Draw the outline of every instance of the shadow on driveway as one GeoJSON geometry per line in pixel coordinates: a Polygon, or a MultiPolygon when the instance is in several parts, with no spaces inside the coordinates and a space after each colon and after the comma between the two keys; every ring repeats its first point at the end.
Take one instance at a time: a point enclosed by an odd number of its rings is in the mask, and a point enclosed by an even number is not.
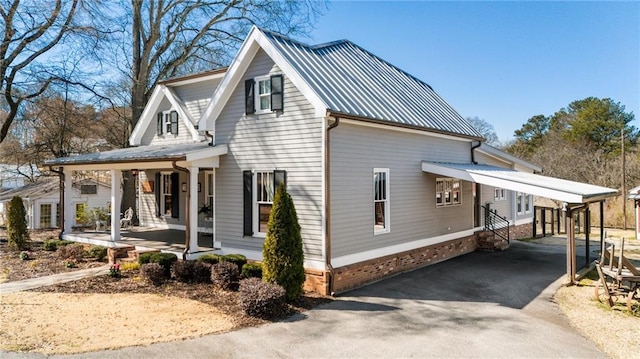
{"type": "MultiPolygon", "coordinates": [[[[513,241],[509,250],[498,252],[475,252],[455,258],[430,266],[389,278],[377,283],[348,292],[343,294],[351,299],[361,297],[375,297],[380,298],[494,303],[510,308],[521,309],[534,300],[541,292],[566,272],[566,259],[565,248],[561,246],[542,245],[513,241]]],[[[584,258],[578,257],[578,263],[584,263],[584,258]]],[[[369,310],[380,310],[372,306],[369,310]]]]}

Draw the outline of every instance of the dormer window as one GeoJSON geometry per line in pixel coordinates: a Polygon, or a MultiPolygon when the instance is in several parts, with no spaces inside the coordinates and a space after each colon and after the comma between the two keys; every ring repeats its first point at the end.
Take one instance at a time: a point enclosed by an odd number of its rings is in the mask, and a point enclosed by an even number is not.
{"type": "Polygon", "coordinates": [[[165,134],[169,134],[178,135],[178,113],[175,111],[165,111],[157,113],[157,135],[161,136],[165,134]]]}
{"type": "Polygon", "coordinates": [[[250,114],[257,113],[257,114],[266,113],[283,110],[283,75],[273,75],[271,76],[265,76],[247,80],[245,82],[245,104],[246,114],[250,114]]]}

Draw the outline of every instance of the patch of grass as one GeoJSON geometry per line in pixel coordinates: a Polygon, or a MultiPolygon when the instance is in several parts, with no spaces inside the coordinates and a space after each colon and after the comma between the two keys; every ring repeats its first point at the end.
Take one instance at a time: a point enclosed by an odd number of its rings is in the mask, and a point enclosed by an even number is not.
{"type": "Polygon", "coordinates": [[[31,351],[36,349],[36,346],[32,344],[23,344],[20,343],[16,344],[8,344],[0,346],[3,350],[9,351],[20,352],[26,352],[31,351]]]}
{"type": "Polygon", "coordinates": [[[583,286],[593,286],[595,281],[599,280],[599,276],[597,271],[596,268],[594,268],[586,274],[578,283],[578,285],[583,286]]]}
{"type": "Polygon", "coordinates": [[[529,243],[534,241],[537,239],[535,238],[524,238],[520,239],[517,239],[518,241],[527,242],[529,243]]]}

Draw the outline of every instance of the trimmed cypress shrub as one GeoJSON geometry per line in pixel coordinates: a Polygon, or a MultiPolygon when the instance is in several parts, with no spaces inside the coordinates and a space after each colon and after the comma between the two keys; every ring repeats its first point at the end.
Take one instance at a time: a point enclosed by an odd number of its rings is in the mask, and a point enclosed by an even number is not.
{"type": "Polygon", "coordinates": [[[285,290],[280,286],[276,284],[266,283],[257,278],[249,278],[240,281],[239,292],[239,299],[240,305],[244,312],[248,315],[265,319],[271,319],[279,317],[286,313],[287,308],[285,298],[285,290]]]}
{"type": "Polygon", "coordinates": [[[262,279],[263,269],[262,270],[262,265],[259,263],[247,263],[243,265],[241,273],[242,277],[247,278],[257,278],[262,279]]]}
{"type": "Polygon", "coordinates": [[[23,201],[20,196],[14,196],[9,203],[7,221],[7,230],[8,244],[10,249],[23,251],[29,248],[29,242],[28,225],[26,217],[26,211],[24,207],[23,201]]]}
{"type": "Polygon", "coordinates": [[[160,264],[156,263],[145,263],[140,268],[140,274],[143,279],[147,281],[156,286],[161,285],[165,281],[166,277],[164,268],[160,264]]]}
{"type": "Polygon", "coordinates": [[[229,255],[224,255],[219,258],[220,262],[228,262],[233,263],[237,265],[239,270],[241,270],[243,266],[247,263],[247,260],[245,256],[240,254],[227,254],[229,255]]]}
{"type": "Polygon", "coordinates": [[[263,247],[263,278],[265,282],[278,284],[285,289],[287,300],[293,301],[300,296],[305,278],[303,263],[304,255],[302,245],[302,240],[296,212],[292,198],[287,192],[283,182],[277,187],[267,227],[267,232],[263,247]]]}
{"type": "Polygon", "coordinates": [[[211,267],[211,280],[214,286],[219,289],[226,290],[237,290],[240,277],[240,273],[238,267],[234,263],[226,262],[215,264],[211,267]]]}
{"type": "Polygon", "coordinates": [[[199,262],[206,263],[211,265],[216,264],[220,262],[220,258],[221,256],[217,254],[206,254],[201,256],[196,260],[199,262]]]}

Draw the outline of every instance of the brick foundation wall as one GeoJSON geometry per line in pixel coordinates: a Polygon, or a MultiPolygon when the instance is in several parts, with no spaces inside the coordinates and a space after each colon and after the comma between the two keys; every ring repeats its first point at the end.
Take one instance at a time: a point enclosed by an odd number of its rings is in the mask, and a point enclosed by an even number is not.
{"type": "MultiPolygon", "coordinates": [[[[441,243],[408,251],[361,262],[334,269],[334,276],[333,291],[336,293],[342,292],[391,276],[436,263],[461,255],[472,252],[477,248],[477,235],[470,236],[441,243]]],[[[328,281],[329,277],[326,272],[323,278],[328,281]]],[[[307,282],[310,282],[310,277],[307,273],[307,282]]],[[[325,294],[331,294],[329,293],[319,292],[325,294]]]]}
{"type": "Polygon", "coordinates": [[[516,239],[531,238],[533,234],[533,223],[526,223],[528,224],[524,224],[516,226],[510,226],[510,239],[516,239]]]}

